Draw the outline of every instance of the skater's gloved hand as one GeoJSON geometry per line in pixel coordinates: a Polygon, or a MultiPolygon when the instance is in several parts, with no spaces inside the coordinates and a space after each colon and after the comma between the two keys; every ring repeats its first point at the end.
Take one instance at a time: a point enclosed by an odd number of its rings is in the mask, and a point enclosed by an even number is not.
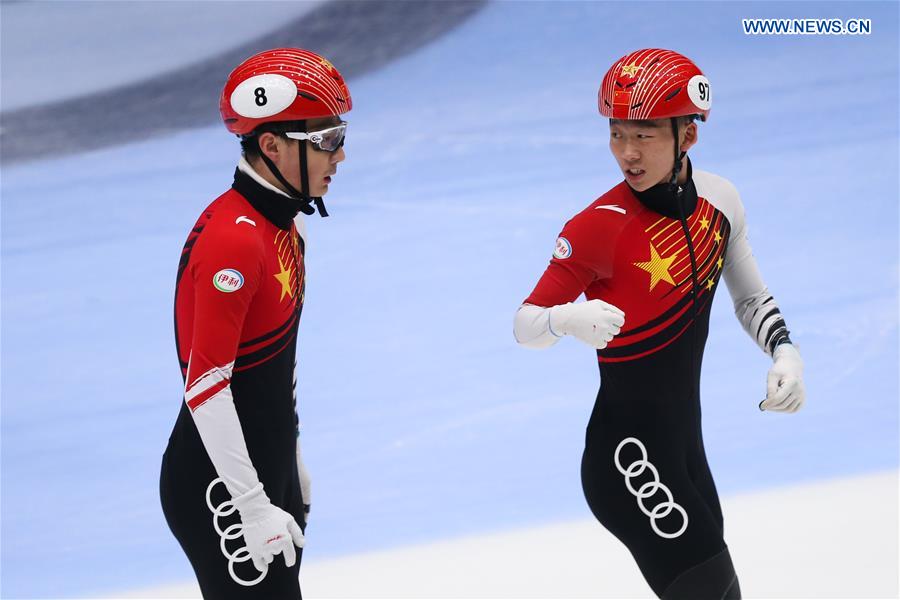
{"type": "Polygon", "coordinates": [[[595,299],[580,303],[569,303],[553,306],[550,313],[549,320],[550,331],[556,336],[571,335],[597,349],[603,349],[613,337],[619,333],[625,321],[624,312],[618,308],[599,299],[595,299]]]}
{"type": "Polygon", "coordinates": [[[792,343],[781,343],[773,353],[774,363],[768,374],[767,385],[767,397],[760,405],[760,410],[771,410],[781,412],[793,413],[800,409],[805,401],[805,388],[802,378],[803,362],[797,349],[792,343]]]}
{"type": "Polygon", "coordinates": [[[286,566],[291,567],[296,561],[295,545],[302,548],[304,544],[304,537],[299,526],[290,514],[278,507],[273,505],[263,489],[263,484],[259,483],[248,492],[233,499],[234,505],[240,513],[244,539],[252,561],[257,570],[264,573],[276,555],[283,552],[286,566]]]}
{"type": "Polygon", "coordinates": [[[298,472],[300,485],[306,523],[308,526],[311,503],[311,480],[308,471],[302,458],[300,441],[298,436],[296,453],[298,472]]]}

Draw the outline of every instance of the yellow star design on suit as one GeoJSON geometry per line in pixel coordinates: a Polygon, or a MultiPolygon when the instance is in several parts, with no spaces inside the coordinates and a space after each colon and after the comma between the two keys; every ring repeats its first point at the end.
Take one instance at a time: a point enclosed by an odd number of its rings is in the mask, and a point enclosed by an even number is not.
{"type": "Polygon", "coordinates": [[[717,243],[721,241],[722,239],[721,235],[720,235],[719,231],[716,231],[714,235],[715,242],[717,243]]]}
{"type": "Polygon", "coordinates": [[[709,220],[705,218],[704,218],[700,220],[700,223],[701,229],[708,229],[709,225],[709,220]]]}
{"type": "Polygon", "coordinates": [[[650,247],[650,260],[646,262],[637,262],[632,264],[650,273],[650,286],[649,291],[652,291],[660,281],[665,281],[672,285],[676,285],[669,272],[669,268],[676,258],[675,254],[665,258],[660,257],[659,253],[651,242],[650,247]]]}
{"type": "Polygon", "coordinates": [[[723,264],[723,259],[724,258],[720,257],[717,262],[716,264],[719,270],[720,269],[721,271],[723,264]]]}
{"type": "Polygon", "coordinates": [[[707,290],[711,289],[715,284],[715,282],[713,278],[709,278],[706,283],[707,290]]]}
{"type": "Polygon", "coordinates": [[[636,75],[637,71],[640,67],[633,63],[629,65],[624,65],[621,67],[621,71],[620,75],[627,75],[633,77],[636,75]]]}
{"type": "Polygon", "coordinates": [[[276,279],[281,285],[281,294],[279,302],[283,300],[284,295],[288,294],[292,299],[293,295],[293,291],[290,286],[290,282],[294,271],[286,269],[280,257],[278,257],[280,272],[274,275],[276,279]]]}

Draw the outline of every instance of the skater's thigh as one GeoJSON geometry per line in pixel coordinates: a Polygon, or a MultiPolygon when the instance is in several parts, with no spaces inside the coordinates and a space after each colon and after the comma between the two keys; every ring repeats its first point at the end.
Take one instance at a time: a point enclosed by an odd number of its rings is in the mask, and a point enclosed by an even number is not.
{"type": "Polygon", "coordinates": [[[659,596],[682,573],[721,552],[725,547],[720,528],[707,502],[689,476],[685,456],[670,440],[655,438],[652,433],[637,431],[615,432],[596,439],[586,448],[582,465],[582,477],[585,495],[592,512],[605,527],[628,547],[649,584],[659,596]]]}

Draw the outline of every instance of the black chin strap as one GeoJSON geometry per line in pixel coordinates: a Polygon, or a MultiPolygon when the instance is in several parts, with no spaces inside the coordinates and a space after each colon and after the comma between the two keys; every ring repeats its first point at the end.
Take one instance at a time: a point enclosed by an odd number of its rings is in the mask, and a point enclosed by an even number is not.
{"type": "MultiPolygon", "coordinates": [[[[310,198],[308,195],[309,186],[308,177],[307,150],[307,143],[304,141],[299,141],[299,149],[301,182],[301,186],[304,192],[303,197],[310,198]]],[[[321,217],[325,217],[329,216],[325,208],[322,197],[311,197],[312,203],[313,201],[321,217]]],[[[310,209],[310,214],[312,214],[312,209],[307,205],[310,209]]],[[[306,129],[304,123],[304,131],[306,129]]]]}
{"type": "MultiPolygon", "coordinates": [[[[265,164],[292,197],[301,201],[300,211],[307,215],[312,215],[317,209],[321,217],[329,216],[324,204],[322,197],[311,197],[308,192],[309,188],[307,157],[307,144],[304,140],[299,140],[299,158],[302,192],[293,187],[285,178],[271,159],[264,153],[259,145],[259,136],[257,133],[256,141],[259,152],[265,164]],[[314,203],[315,209],[310,205],[314,203]]],[[[301,121],[298,126],[302,131],[306,132],[305,122],[301,121]]]]}
{"type": "Polygon", "coordinates": [[[687,153],[679,151],[678,127],[677,124],[677,117],[672,117],[670,120],[674,142],[674,164],[672,174],[669,182],[669,186],[672,193],[677,195],[679,190],[678,189],[677,179],[682,167],[682,160],[687,153]]]}

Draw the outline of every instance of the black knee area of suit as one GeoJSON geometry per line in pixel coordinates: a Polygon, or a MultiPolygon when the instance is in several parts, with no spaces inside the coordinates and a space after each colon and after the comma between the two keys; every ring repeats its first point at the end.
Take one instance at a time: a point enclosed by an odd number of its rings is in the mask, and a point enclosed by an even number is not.
{"type": "Polygon", "coordinates": [[[737,600],[741,598],[739,584],[729,552],[727,548],[708,560],[686,571],[677,577],[666,589],[661,596],[662,600],[737,600]]]}

